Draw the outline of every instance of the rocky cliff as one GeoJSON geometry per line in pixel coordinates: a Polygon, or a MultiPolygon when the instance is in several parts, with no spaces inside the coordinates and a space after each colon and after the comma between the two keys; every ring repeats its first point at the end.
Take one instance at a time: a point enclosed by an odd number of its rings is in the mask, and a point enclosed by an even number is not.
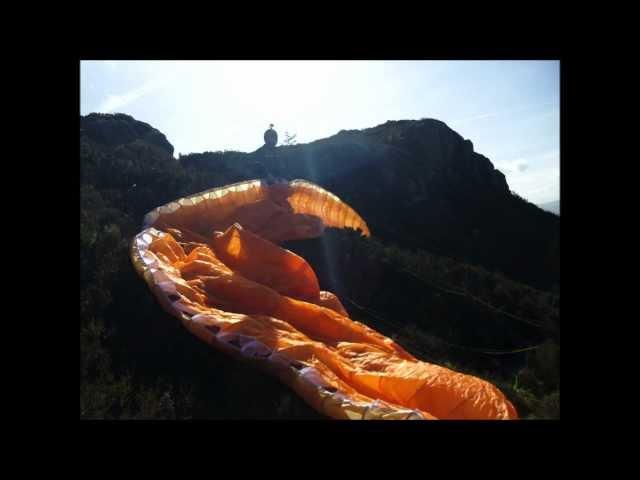
{"type": "Polygon", "coordinates": [[[146,123],[138,121],[126,114],[107,114],[93,113],[86,116],[81,116],[81,137],[84,136],[108,148],[128,144],[138,140],[154,146],[165,152],[169,155],[173,155],[174,147],[169,143],[164,134],[146,123]]]}
{"type": "MultiPolygon", "coordinates": [[[[393,121],[363,130],[343,130],[330,137],[309,143],[276,147],[274,155],[268,155],[264,146],[251,153],[235,152],[208,152],[181,156],[177,163],[188,171],[221,175],[227,181],[237,181],[269,175],[288,179],[301,178],[310,180],[335,193],[354,207],[367,220],[374,236],[406,248],[422,249],[481,265],[542,289],[559,288],[559,218],[511,193],[504,176],[486,156],[474,151],[473,145],[438,119],[393,121]]],[[[162,133],[126,115],[91,115],[82,118],[81,125],[85,137],[111,149],[120,144],[134,145],[142,143],[169,155],[173,153],[173,148],[162,133]]]]}

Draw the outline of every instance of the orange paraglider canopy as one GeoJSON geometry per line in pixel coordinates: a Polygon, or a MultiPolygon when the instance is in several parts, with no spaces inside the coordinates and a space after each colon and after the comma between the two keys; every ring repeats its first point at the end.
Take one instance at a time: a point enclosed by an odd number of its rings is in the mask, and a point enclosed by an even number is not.
{"type": "Polygon", "coordinates": [[[272,184],[257,180],[203,192],[151,211],[145,219],[145,229],[134,238],[131,251],[133,264],[165,309],[181,320],[186,328],[203,341],[237,358],[254,363],[279,378],[319,412],[335,419],[517,419],[515,408],[495,386],[478,378],[418,360],[393,341],[361,323],[352,320],[336,295],[321,290],[315,272],[303,258],[277,245],[279,241],[320,236],[326,226],[358,229],[365,235],[371,234],[364,220],[351,208],[334,195],[311,183],[299,180],[272,184]]]}

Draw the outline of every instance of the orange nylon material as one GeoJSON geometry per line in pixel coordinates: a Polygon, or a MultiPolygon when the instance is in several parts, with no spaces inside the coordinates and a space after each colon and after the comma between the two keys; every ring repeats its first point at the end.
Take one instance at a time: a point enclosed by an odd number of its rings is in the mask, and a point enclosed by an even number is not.
{"type": "MultiPolygon", "coordinates": [[[[200,339],[233,356],[254,363],[280,378],[317,411],[335,419],[516,419],[516,409],[495,386],[481,379],[418,360],[393,341],[361,323],[351,320],[338,298],[330,292],[321,291],[314,271],[303,258],[278,246],[269,239],[303,238],[321,234],[326,221],[338,227],[357,224],[368,234],[366,225],[355,212],[331,194],[312,184],[305,183],[303,193],[294,183],[277,184],[274,191],[262,184],[261,196],[244,197],[249,203],[237,202],[235,208],[241,212],[236,217],[226,202],[224,219],[214,218],[214,229],[190,210],[181,218],[179,207],[170,213],[171,227],[161,211],[152,225],[135,237],[132,247],[132,260],[137,270],[145,279],[163,307],[182,320],[183,324],[200,339]],[[273,219],[272,229],[250,213],[252,203],[263,216],[273,219]],[[306,205],[288,208],[288,197],[306,197],[306,205]],[[235,222],[224,226],[234,218],[240,218],[254,230],[235,222]],[[312,201],[324,201],[329,205],[313,206],[312,201]],[[296,219],[287,226],[286,218],[296,219]]],[[[197,214],[207,216],[207,209],[202,209],[197,214]]],[[[215,202],[206,206],[215,209],[215,202]]]]}

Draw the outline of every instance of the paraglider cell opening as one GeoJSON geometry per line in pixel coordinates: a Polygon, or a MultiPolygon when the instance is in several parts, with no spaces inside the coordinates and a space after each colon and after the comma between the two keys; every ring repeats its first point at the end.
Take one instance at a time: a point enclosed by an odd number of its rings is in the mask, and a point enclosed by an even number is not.
{"type": "Polygon", "coordinates": [[[298,362],[293,362],[289,365],[291,365],[291,367],[297,370],[301,370],[305,367],[304,366],[302,363],[298,362]]]}
{"type": "Polygon", "coordinates": [[[215,335],[217,335],[220,330],[220,327],[213,325],[209,325],[205,327],[206,329],[215,335]]]}
{"type": "Polygon", "coordinates": [[[229,340],[228,343],[229,344],[235,347],[240,348],[242,347],[242,345],[239,338],[233,338],[229,340]]]}

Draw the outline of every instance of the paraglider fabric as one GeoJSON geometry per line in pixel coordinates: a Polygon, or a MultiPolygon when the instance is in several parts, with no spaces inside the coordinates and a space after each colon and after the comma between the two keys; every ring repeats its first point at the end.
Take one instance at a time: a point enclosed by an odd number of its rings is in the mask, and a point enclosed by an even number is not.
{"type": "Polygon", "coordinates": [[[352,320],[336,295],[321,290],[314,270],[303,258],[277,245],[284,240],[312,238],[322,235],[325,227],[352,228],[369,237],[370,233],[364,220],[350,207],[336,196],[309,182],[299,180],[273,183],[254,180],[202,192],[155,209],[146,216],[144,228],[132,241],[131,257],[136,270],[145,280],[161,305],[199,339],[239,359],[253,363],[279,378],[319,412],[334,419],[516,419],[516,410],[499,389],[486,381],[417,359],[395,342],[363,324],[352,320]]]}

